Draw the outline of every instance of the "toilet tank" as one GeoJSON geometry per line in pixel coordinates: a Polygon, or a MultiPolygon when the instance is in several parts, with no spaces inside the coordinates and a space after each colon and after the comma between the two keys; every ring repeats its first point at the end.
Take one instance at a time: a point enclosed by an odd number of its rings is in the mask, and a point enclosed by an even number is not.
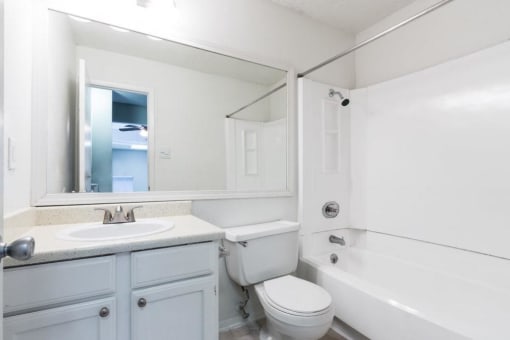
{"type": "Polygon", "coordinates": [[[296,270],[298,259],[298,237],[299,223],[287,221],[276,221],[266,223],[242,226],[225,229],[225,237],[224,246],[231,253],[226,258],[226,266],[230,277],[235,281],[242,286],[248,286],[262,281],[291,273],[296,270]]]}

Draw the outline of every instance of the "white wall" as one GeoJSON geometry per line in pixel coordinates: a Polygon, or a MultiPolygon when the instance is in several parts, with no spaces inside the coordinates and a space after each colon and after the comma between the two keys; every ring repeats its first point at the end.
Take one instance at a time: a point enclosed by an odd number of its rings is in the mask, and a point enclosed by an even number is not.
{"type": "MultiPolygon", "coordinates": [[[[507,16],[510,11],[510,2],[506,0],[456,0],[443,7],[392,33],[381,39],[362,48],[355,53],[356,75],[356,87],[362,87],[403,75],[456,58],[499,43],[510,38],[510,21],[507,16]]],[[[417,0],[412,4],[400,10],[355,36],[358,43],[400,22],[437,2],[437,0],[417,0]]]]}
{"type": "Polygon", "coordinates": [[[353,134],[366,138],[353,140],[353,154],[362,154],[361,163],[354,163],[352,172],[363,171],[365,175],[355,180],[353,191],[364,190],[365,197],[352,203],[362,205],[363,218],[353,218],[358,223],[355,227],[418,239],[498,256],[510,259],[510,250],[508,246],[510,215],[508,204],[510,200],[510,161],[508,157],[510,146],[510,96],[510,42],[505,43],[419,72],[353,92],[353,99],[365,100],[364,105],[353,106],[352,115],[359,117],[353,123],[353,134]]]}
{"type": "Polygon", "coordinates": [[[51,132],[48,136],[48,171],[51,175],[47,182],[48,191],[53,193],[70,192],[76,189],[74,182],[75,148],[75,129],[76,99],[77,65],[75,45],[71,31],[67,28],[66,18],[53,13],[48,26],[48,36],[49,70],[48,99],[48,105],[51,109],[51,113],[48,117],[46,129],[51,132]]]}
{"type": "MultiPolygon", "coordinates": [[[[153,96],[154,112],[154,148],[155,154],[154,165],[151,173],[154,177],[151,181],[151,190],[222,190],[226,188],[224,125],[225,115],[242,106],[266,91],[266,86],[200,72],[163,63],[80,46],[77,50],[78,57],[86,60],[88,73],[91,82],[111,83],[137,88],[150,90],[153,96]],[[170,148],[171,159],[158,158],[159,151],[165,148],[170,148]]],[[[259,120],[266,120],[269,115],[269,102],[247,109],[243,116],[259,120]]]]}
{"type": "MultiPolygon", "coordinates": [[[[32,89],[31,85],[32,69],[32,10],[29,0],[6,0],[4,10],[4,35],[4,111],[4,149],[4,181],[5,185],[4,198],[4,215],[30,206],[31,182],[31,134],[31,99],[32,89]],[[7,171],[7,138],[13,138],[15,146],[16,169],[7,171]]],[[[37,128],[47,128],[43,126],[37,128]]]]}

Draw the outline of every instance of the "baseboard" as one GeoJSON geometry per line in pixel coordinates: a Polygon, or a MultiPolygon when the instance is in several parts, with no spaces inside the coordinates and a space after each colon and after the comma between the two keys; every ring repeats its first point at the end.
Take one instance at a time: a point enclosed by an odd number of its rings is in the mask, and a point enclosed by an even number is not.
{"type": "Polygon", "coordinates": [[[240,316],[238,316],[220,321],[219,326],[219,330],[220,332],[229,330],[230,329],[237,328],[245,325],[251,323],[264,319],[265,315],[264,317],[263,311],[262,313],[255,313],[254,315],[250,315],[249,319],[244,319],[240,316]]]}

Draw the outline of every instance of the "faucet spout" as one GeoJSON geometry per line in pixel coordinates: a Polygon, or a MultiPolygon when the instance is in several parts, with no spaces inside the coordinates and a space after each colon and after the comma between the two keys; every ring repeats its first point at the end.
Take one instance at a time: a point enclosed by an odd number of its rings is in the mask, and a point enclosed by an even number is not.
{"type": "Polygon", "coordinates": [[[118,205],[115,209],[113,216],[110,223],[112,224],[119,223],[123,223],[127,222],[126,216],[124,214],[123,209],[121,205],[118,205]]]}
{"type": "Polygon", "coordinates": [[[329,238],[329,242],[331,243],[335,243],[340,245],[345,246],[346,243],[345,242],[344,237],[339,237],[335,235],[330,235],[329,238]]]}

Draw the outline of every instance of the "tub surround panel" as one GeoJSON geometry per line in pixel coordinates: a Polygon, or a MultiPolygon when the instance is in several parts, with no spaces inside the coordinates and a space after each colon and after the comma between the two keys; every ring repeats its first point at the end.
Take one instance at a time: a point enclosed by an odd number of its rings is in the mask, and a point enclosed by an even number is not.
{"type": "MultiPolygon", "coordinates": [[[[478,254],[473,252],[400,237],[373,232],[347,228],[323,232],[314,233],[310,238],[310,251],[303,256],[308,257],[318,253],[328,255],[335,252],[339,257],[339,261],[342,261],[342,254],[348,252],[349,248],[362,249],[382,256],[394,258],[404,262],[420,266],[431,271],[444,273],[475,284],[486,287],[492,290],[498,290],[507,295],[510,284],[510,261],[492,256],[478,254]],[[346,246],[341,246],[329,243],[328,239],[331,234],[345,237],[346,246]]],[[[364,263],[360,263],[361,270],[364,263]]]]}
{"type": "Polygon", "coordinates": [[[350,227],[364,230],[367,229],[366,217],[367,201],[367,192],[366,183],[367,165],[368,163],[366,150],[368,138],[367,134],[368,104],[368,91],[365,87],[364,89],[351,90],[351,127],[350,125],[351,135],[350,145],[351,149],[350,168],[351,181],[350,204],[350,227]]]}
{"type": "Polygon", "coordinates": [[[341,106],[338,97],[332,98],[328,95],[331,88],[342,93],[347,99],[350,95],[348,90],[302,78],[298,80],[298,88],[300,101],[298,111],[300,130],[299,135],[300,200],[299,204],[301,228],[301,234],[309,234],[317,231],[349,226],[350,184],[349,178],[350,174],[350,146],[349,142],[350,110],[349,106],[341,106]],[[328,201],[337,201],[340,206],[340,211],[338,216],[334,218],[324,218],[321,207],[328,201]]]}
{"type": "Polygon", "coordinates": [[[354,144],[352,154],[358,154],[351,172],[364,171],[364,177],[353,178],[353,191],[364,190],[364,196],[356,201],[364,206],[353,209],[353,222],[364,223],[355,227],[447,245],[510,259],[510,249],[507,241],[510,237],[508,225],[510,214],[507,204],[510,200],[510,162],[507,156],[510,145],[510,120],[508,114],[510,103],[508,96],[510,80],[510,41],[465,57],[390,81],[352,92],[366,91],[366,104],[352,107],[352,116],[364,116],[364,124],[352,125],[352,134],[361,136],[365,139],[354,144]]]}
{"type": "Polygon", "coordinates": [[[224,234],[223,230],[215,226],[190,215],[165,217],[160,219],[172,221],[176,225],[171,230],[142,237],[121,239],[112,241],[71,241],[59,239],[55,234],[74,225],[57,225],[39,226],[21,230],[12,228],[6,234],[6,242],[25,236],[32,236],[36,241],[35,253],[31,260],[25,261],[18,261],[8,257],[4,259],[4,267],[20,266],[33,264],[66,260],[104,255],[140,250],[211,241],[222,239],[224,234]]]}
{"type": "Polygon", "coordinates": [[[450,275],[487,287],[487,289],[494,289],[499,290],[506,295],[510,295],[508,288],[510,285],[510,261],[492,256],[483,255],[468,251],[397,237],[371,232],[365,232],[364,241],[367,249],[374,252],[397,258],[403,261],[420,265],[435,271],[447,273],[450,275]]]}

